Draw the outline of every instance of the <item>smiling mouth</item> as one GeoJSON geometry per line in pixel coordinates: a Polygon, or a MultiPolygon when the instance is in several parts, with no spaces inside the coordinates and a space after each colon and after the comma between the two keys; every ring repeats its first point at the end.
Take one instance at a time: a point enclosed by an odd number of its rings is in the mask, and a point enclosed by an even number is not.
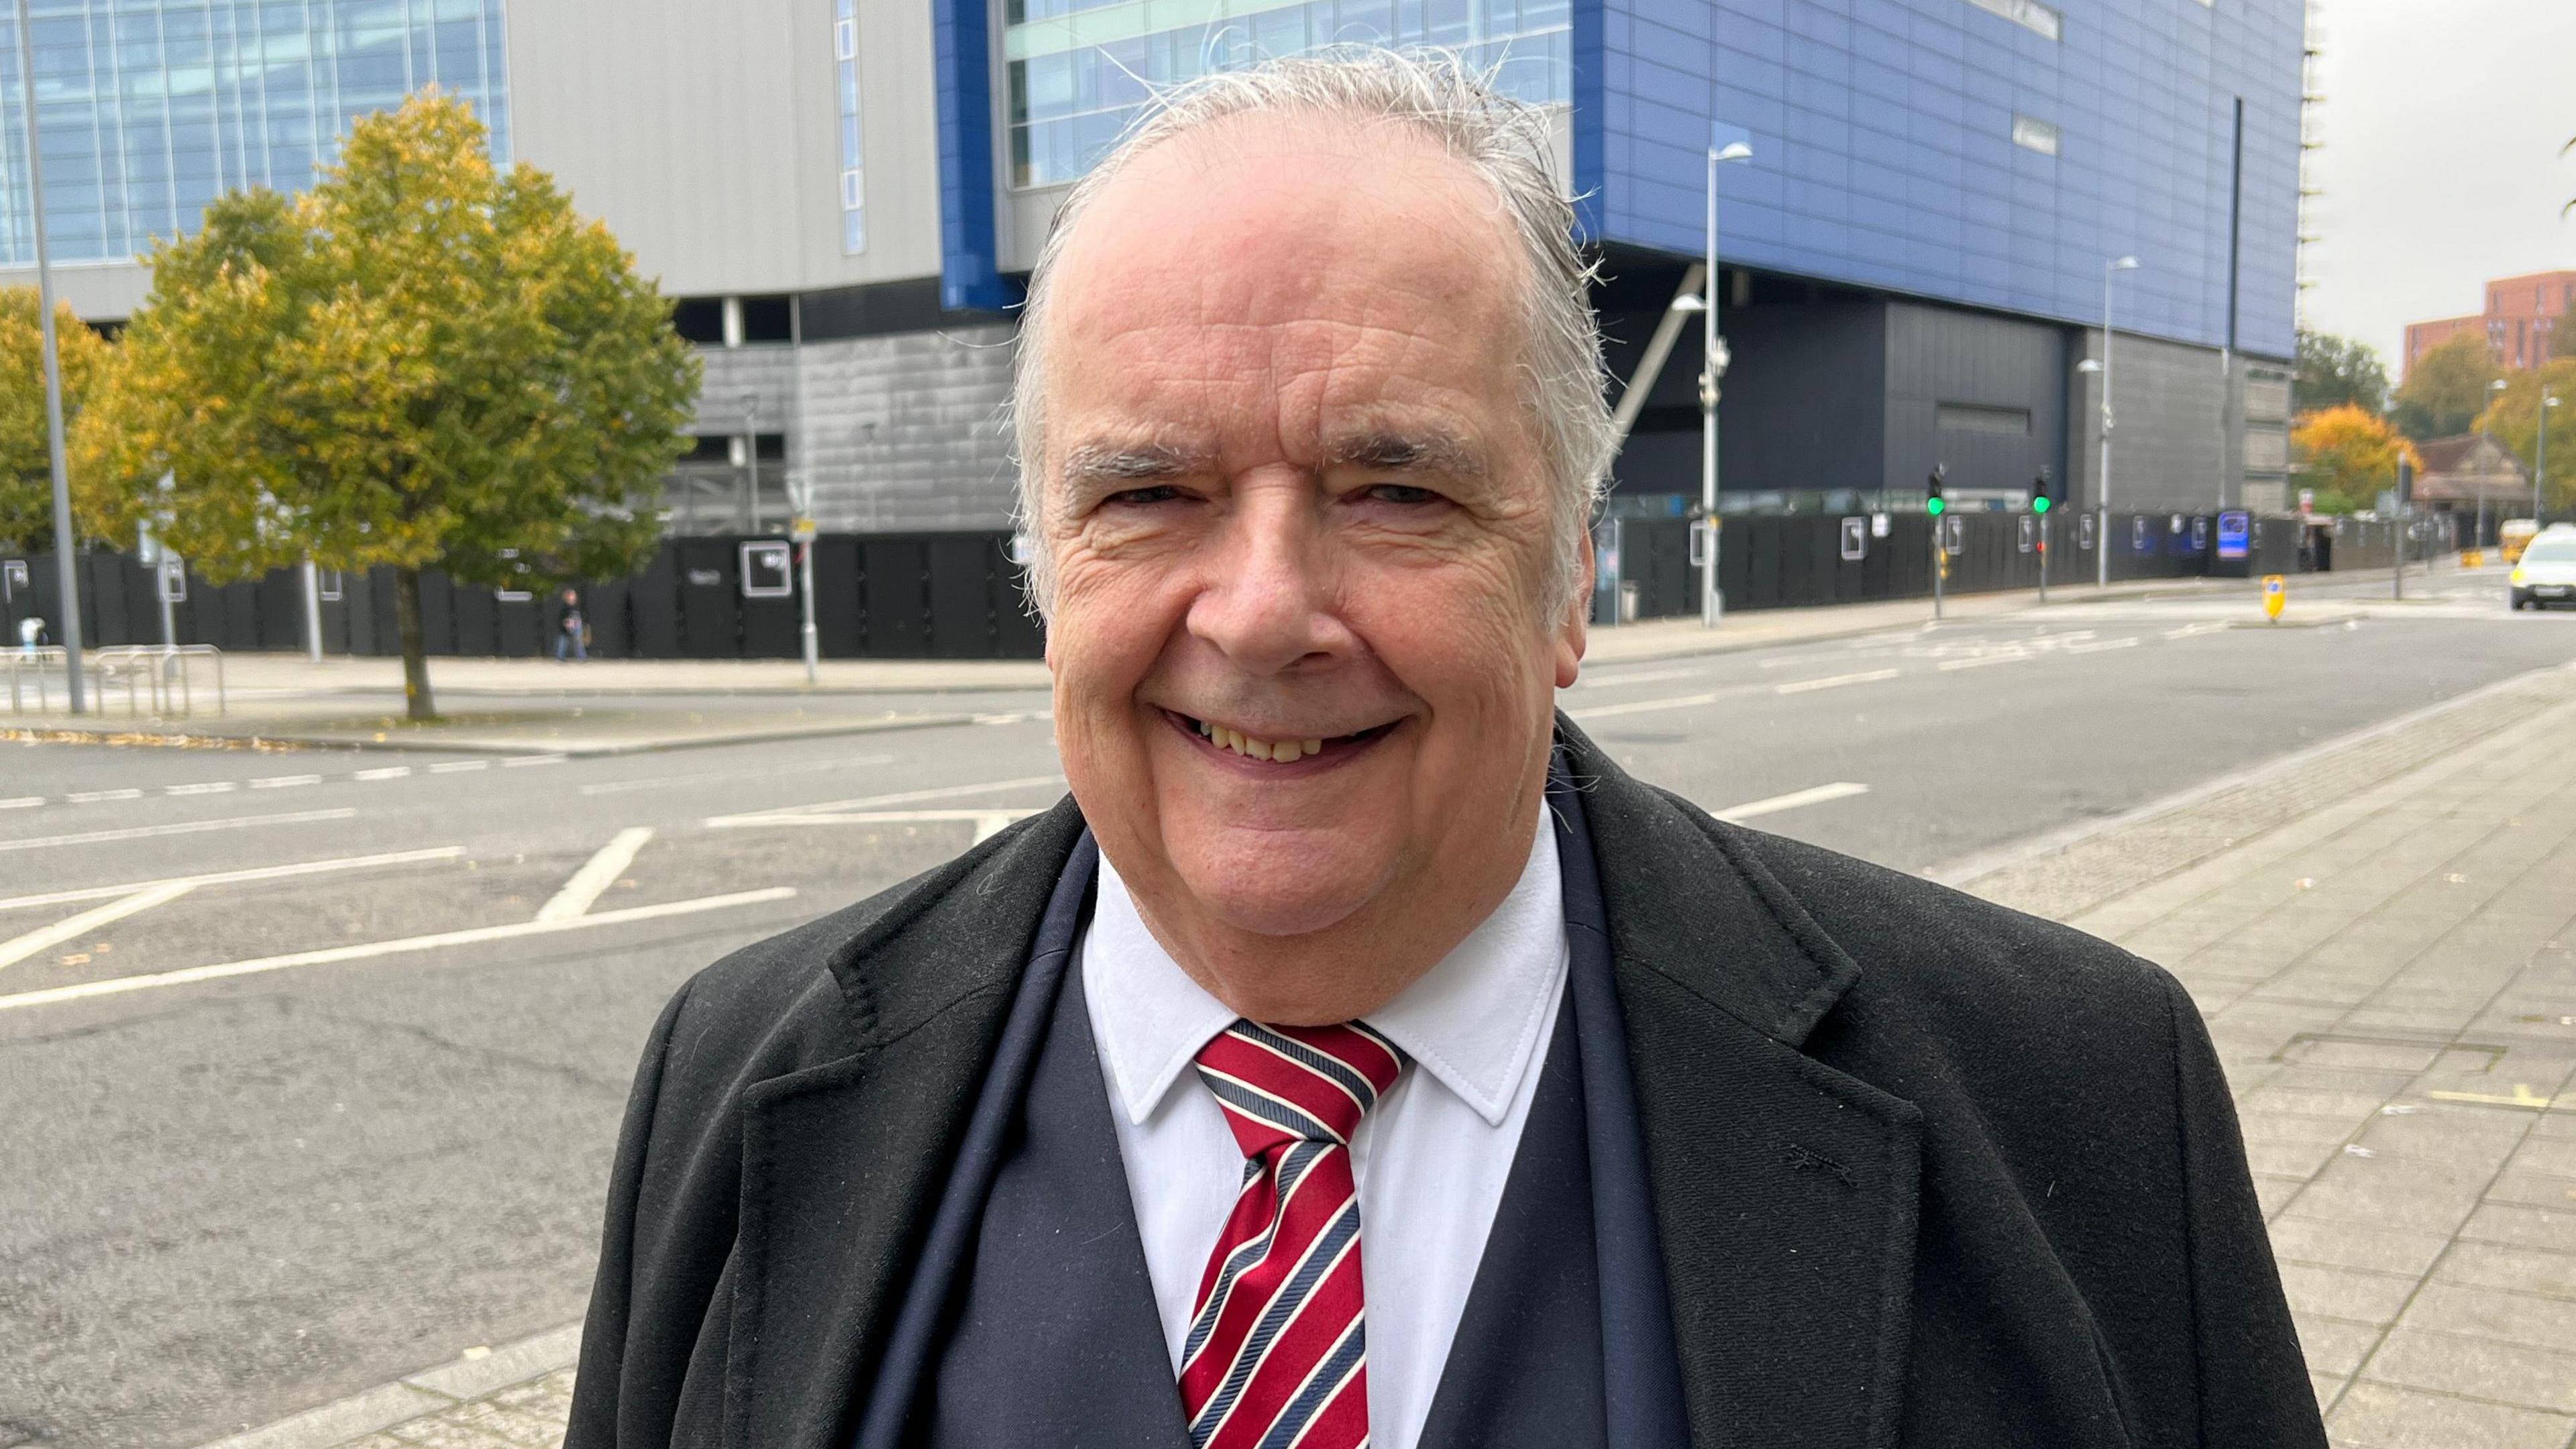
{"type": "Polygon", "coordinates": [[[1392,722],[1347,735],[1274,740],[1255,737],[1225,726],[1166,710],[1167,718],[1216,749],[1254,760],[1276,763],[1292,763],[1329,752],[1338,752],[1364,746],[1387,734],[1399,722],[1392,722]]]}

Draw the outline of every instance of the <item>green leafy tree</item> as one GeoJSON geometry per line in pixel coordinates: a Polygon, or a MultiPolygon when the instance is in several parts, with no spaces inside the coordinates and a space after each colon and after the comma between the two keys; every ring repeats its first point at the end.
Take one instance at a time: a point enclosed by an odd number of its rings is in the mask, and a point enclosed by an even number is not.
{"type": "Polygon", "coordinates": [[[2514,452],[2528,469],[2540,463],[2540,422],[2544,390],[2560,404],[2548,410],[2548,438],[2545,471],[2540,480],[2544,505],[2551,513],[2563,515],[2576,509],[2576,360],[2553,360],[2536,369],[2509,374],[2506,387],[2476,421],[2476,429],[2489,433],[2499,443],[2514,452]]]}
{"type": "Polygon", "coordinates": [[[2301,414],[2292,432],[2293,461],[2301,486],[2314,489],[2316,510],[2321,513],[2346,514],[2374,509],[2380,491],[2394,487],[2399,460],[2413,456],[2413,449],[2385,418],[2351,404],[2301,414]]]}
{"type": "Polygon", "coordinates": [[[580,218],[548,176],[524,164],[496,176],[481,125],[462,103],[432,89],[354,125],[338,165],[311,191],[291,199],[256,190],[219,199],[198,235],[156,248],[153,292],[126,330],[113,398],[82,432],[105,509],[162,514],[167,542],[218,582],[311,558],[327,568],[393,567],[408,711],[413,720],[434,718],[419,605],[420,573],[434,566],[467,583],[522,586],[632,571],[659,538],[659,482],[677,456],[700,378],[697,357],[670,328],[668,303],[600,224],[580,218]]]}
{"type": "Polygon", "coordinates": [[[2387,372],[2376,350],[2364,343],[2334,335],[2300,329],[2296,340],[2295,397],[2303,412],[2352,404],[2374,413],[2386,411],[2389,383],[2387,372]]]}
{"type": "MultiPolygon", "coordinates": [[[[35,288],[0,288],[0,547],[46,552],[53,544],[51,466],[43,373],[39,296],[35,288]]],[[[57,303],[55,319],[66,429],[75,424],[107,369],[108,345],[76,317],[69,306],[57,303]]],[[[91,520],[83,515],[75,519],[88,534],[91,520]]]]}
{"type": "Polygon", "coordinates": [[[2429,350],[2412,365],[2406,383],[2397,391],[2390,415],[2398,430],[2418,442],[2465,433],[2489,403],[2488,385],[2503,373],[2501,365],[2483,337],[2464,332],[2429,350]]]}

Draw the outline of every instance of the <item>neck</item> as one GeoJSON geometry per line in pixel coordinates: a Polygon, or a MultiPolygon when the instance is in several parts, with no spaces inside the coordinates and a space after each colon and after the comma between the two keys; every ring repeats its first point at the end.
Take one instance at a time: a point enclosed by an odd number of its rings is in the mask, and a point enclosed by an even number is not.
{"type": "Polygon", "coordinates": [[[1510,826],[1485,833],[1484,842],[1458,841],[1441,850],[1442,865],[1405,873],[1349,915],[1325,929],[1298,936],[1271,935],[1239,928],[1208,911],[1178,889],[1152,890],[1130,877],[1127,886],[1145,926],[1186,975],[1243,1018],[1274,1025],[1327,1025],[1361,1018],[1383,1007],[1435,967],[1501,905],[1521,879],[1536,838],[1544,776],[1513,805],[1510,826]]]}

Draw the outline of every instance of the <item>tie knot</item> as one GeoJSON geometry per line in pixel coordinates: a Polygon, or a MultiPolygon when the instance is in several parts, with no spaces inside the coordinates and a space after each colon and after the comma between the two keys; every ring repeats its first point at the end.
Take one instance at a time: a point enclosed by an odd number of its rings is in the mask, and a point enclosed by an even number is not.
{"type": "Polygon", "coordinates": [[[1246,1157],[1256,1158],[1291,1142],[1308,1141],[1347,1145],[1367,1112],[1394,1083],[1408,1060],[1403,1052],[1375,1030],[1359,1022],[1320,1027],[1268,1026],[1239,1019],[1200,1050],[1195,1060],[1201,1076],[1217,1098],[1246,1157]]]}

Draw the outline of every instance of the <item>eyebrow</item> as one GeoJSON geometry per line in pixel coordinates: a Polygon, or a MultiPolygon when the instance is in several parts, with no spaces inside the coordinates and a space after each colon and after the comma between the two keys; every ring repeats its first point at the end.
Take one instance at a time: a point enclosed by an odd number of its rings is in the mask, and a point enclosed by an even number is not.
{"type": "Polygon", "coordinates": [[[1074,446],[1067,451],[1060,470],[1063,483],[1077,488],[1159,481],[1189,476],[1213,466],[1213,455],[1204,451],[1158,444],[1120,445],[1092,443],[1074,446]]]}
{"type": "Polygon", "coordinates": [[[1348,466],[1378,471],[1438,473],[1463,479],[1482,479],[1489,472],[1482,452],[1453,434],[1435,429],[1416,431],[1374,430],[1330,439],[1324,451],[1327,466],[1348,466]]]}

